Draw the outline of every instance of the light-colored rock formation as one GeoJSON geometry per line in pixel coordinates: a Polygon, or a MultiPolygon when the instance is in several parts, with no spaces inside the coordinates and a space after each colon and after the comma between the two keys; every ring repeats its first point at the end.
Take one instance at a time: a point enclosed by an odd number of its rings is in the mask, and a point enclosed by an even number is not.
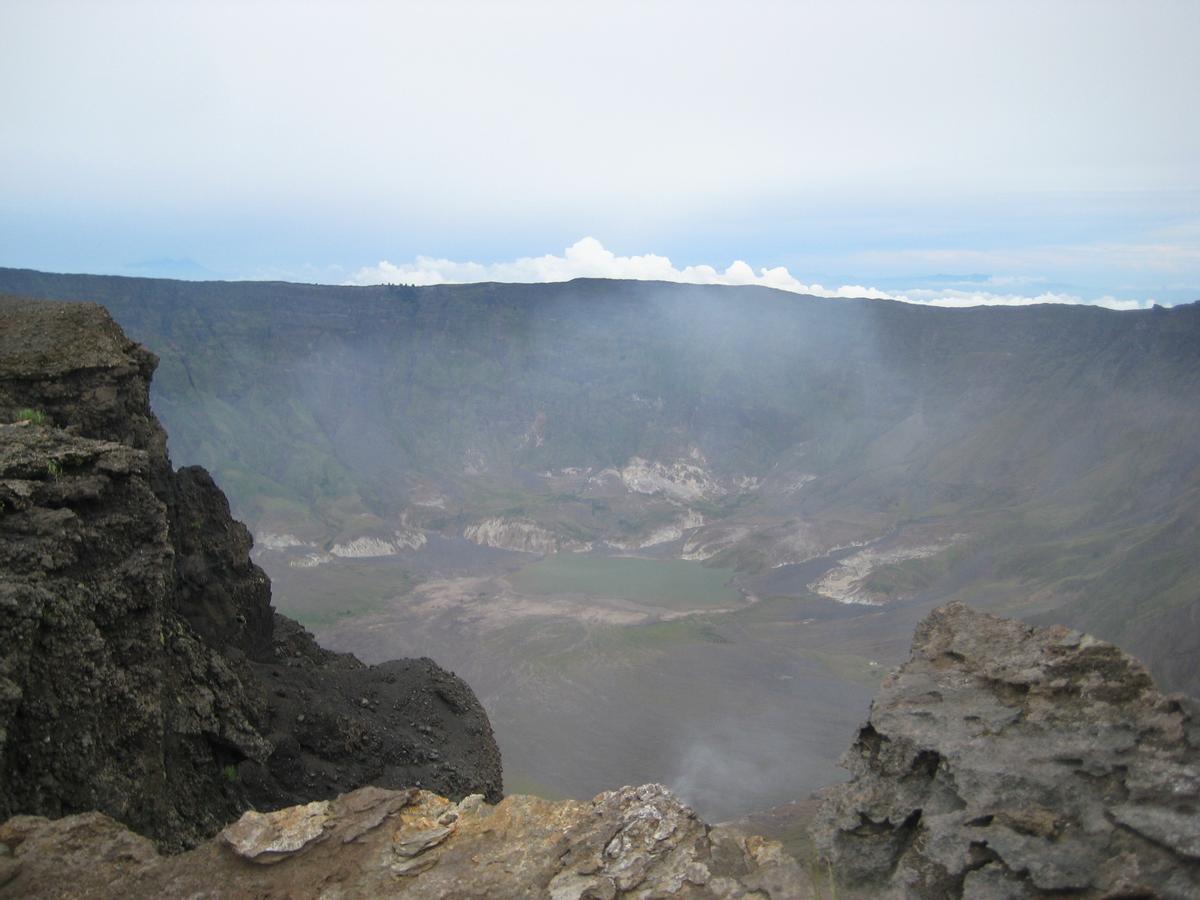
{"type": "Polygon", "coordinates": [[[378,538],[366,536],[361,536],[341,543],[336,543],[331,546],[330,552],[333,556],[343,558],[367,558],[393,556],[397,551],[394,543],[378,538]]]}
{"type": "Polygon", "coordinates": [[[583,546],[582,542],[566,539],[531,521],[500,517],[492,517],[465,527],[463,537],[479,545],[525,553],[542,554],[575,551],[583,546]]]}
{"type": "Polygon", "coordinates": [[[681,539],[687,531],[691,531],[704,525],[705,520],[703,514],[689,509],[673,523],[654,529],[641,540],[638,545],[638,549],[645,549],[681,539]]]}
{"type": "MultiPolygon", "coordinates": [[[[371,558],[392,556],[404,550],[418,550],[427,543],[426,535],[418,529],[402,525],[387,539],[375,536],[363,535],[333,544],[329,550],[329,555],[340,558],[371,558]]],[[[311,564],[316,566],[321,560],[317,560],[311,564]]]]}
{"type": "Polygon", "coordinates": [[[620,472],[621,480],[630,492],[645,494],[662,494],[675,500],[686,502],[723,495],[725,491],[702,465],[703,457],[699,457],[700,463],[679,461],[669,463],[650,461],[634,456],[620,472]]]}
{"type": "Polygon", "coordinates": [[[890,597],[868,590],[864,581],[877,568],[910,560],[927,558],[935,555],[950,546],[950,541],[912,546],[899,546],[886,549],[870,547],[846,557],[807,587],[815,593],[840,603],[866,605],[880,605],[886,602],[890,597]]]}
{"type": "Polygon", "coordinates": [[[264,814],[250,811],[215,839],[179,857],[158,857],[151,844],[98,812],[53,821],[19,816],[0,827],[0,897],[122,896],[126,898],[180,896],[199,898],[285,897],[372,898],[387,896],[572,900],[618,897],[815,898],[805,873],[772,842],[726,828],[708,826],[660,785],[602,793],[589,802],[553,801],[514,795],[491,807],[476,794],[456,804],[426,791],[366,788],[332,799],[264,814]]]}
{"type": "Polygon", "coordinates": [[[394,531],[394,546],[399,550],[418,550],[424,546],[427,542],[426,534],[418,529],[405,526],[394,531]]]}
{"type": "Polygon", "coordinates": [[[283,533],[262,532],[255,535],[255,546],[259,549],[282,551],[292,548],[310,546],[293,534],[283,533]]]}

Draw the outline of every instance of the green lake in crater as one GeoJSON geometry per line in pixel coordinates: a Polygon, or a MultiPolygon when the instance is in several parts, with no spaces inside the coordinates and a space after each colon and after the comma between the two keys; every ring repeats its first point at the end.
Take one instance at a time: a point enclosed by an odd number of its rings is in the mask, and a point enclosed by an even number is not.
{"type": "Polygon", "coordinates": [[[515,590],[532,595],[576,594],[625,599],[641,604],[676,610],[729,607],[738,603],[741,594],[726,585],[735,572],[732,568],[709,568],[698,561],[586,556],[560,554],[548,557],[522,569],[510,578],[515,590]]]}

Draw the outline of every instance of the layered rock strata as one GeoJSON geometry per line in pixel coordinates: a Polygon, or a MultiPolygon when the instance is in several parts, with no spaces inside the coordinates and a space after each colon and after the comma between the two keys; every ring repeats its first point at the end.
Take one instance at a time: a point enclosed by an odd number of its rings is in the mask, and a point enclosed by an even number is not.
{"type": "Polygon", "coordinates": [[[854,779],[831,790],[813,828],[815,842],[845,886],[872,897],[1200,897],[1200,704],[1187,696],[1160,694],[1143,665],[1110,644],[1060,626],[1040,629],[952,604],[933,612],[917,629],[910,660],[884,682],[864,726],[843,761],[854,779]]]}
{"type": "Polygon", "coordinates": [[[457,798],[476,792],[498,800],[501,794],[500,760],[487,717],[468,686],[428,660],[406,660],[368,667],[349,655],[326,652],[298,625],[273,611],[267,577],[249,558],[251,539],[208,474],[198,467],[172,470],[164,433],[149,408],[148,389],[156,358],[127,339],[102,308],[89,304],[61,304],[0,298],[0,535],[0,819],[19,812],[54,816],[99,809],[173,850],[210,835],[249,806],[268,809],[325,797],[368,783],[397,787],[418,784],[457,798]]]}

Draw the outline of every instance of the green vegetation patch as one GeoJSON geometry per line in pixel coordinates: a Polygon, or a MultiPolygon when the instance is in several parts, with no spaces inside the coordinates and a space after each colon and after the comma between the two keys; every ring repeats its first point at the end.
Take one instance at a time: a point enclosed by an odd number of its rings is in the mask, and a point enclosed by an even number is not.
{"type": "Polygon", "coordinates": [[[319,627],[332,624],[340,620],[379,612],[412,589],[417,580],[411,571],[383,562],[353,560],[330,563],[317,567],[277,573],[273,578],[274,593],[273,602],[280,612],[293,618],[307,627],[319,627]]]}
{"type": "Polygon", "coordinates": [[[47,423],[46,415],[41,411],[28,408],[24,408],[19,411],[17,415],[17,421],[22,422],[28,422],[35,425],[41,425],[47,423]]]}
{"type": "Polygon", "coordinates": [[[558,555],[549,557],[523,569],[511,579],[517,591],[535,595],[576,594],[625,599],[641,604],[676,610],[704,609],[726,607],[739,601],[739,594],[726,584],[733,575],[733,569],[709,568],[695,561],[645,559],[621,557],[592,557],[558,555]]]}

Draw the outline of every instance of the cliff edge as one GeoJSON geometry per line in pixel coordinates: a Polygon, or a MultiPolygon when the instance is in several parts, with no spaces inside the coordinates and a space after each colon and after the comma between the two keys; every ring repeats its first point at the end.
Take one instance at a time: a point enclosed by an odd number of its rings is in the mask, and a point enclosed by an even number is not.
{"type": "Polygon", "coordinates": [[[967,897],[978,898],[1071,897],[1180,898],[1200,896],[1200,704],[1189,696],[1160,694],[1144,666],[1115,646],[1061,626],[1040,628],[974,611],[957,602],[934,611],[917,627],[910,660],[884,681],[865,724],[843,760],[853,779],[830,790],[812,829],[817,846],[843,885],[870,897],[967,897]]]}
{"type": "Polygon", "coordinates": [[[710,828],[659,784],[602,793],[588,802],[509,796],[493,807],[474,795],[457,804],[425,791],[365,788],[338,798],[265,815],[248,813],[213,840],[177,857],[159,857],[151,844],[99,813],[78,815],[51,822],[37,817],[17,817],[0,826],[0,847],[11,847],[11,856],[0,855],[0,897],[120,896],[128,898],[182,896],[201,898],[281,897],[370,898],[390,896],[575,900],[611,900],[615,897],[770,898],[777,900],[816,900],[808,876],[773,843],[720,826],[710,828]]]}
{"type": "Polygon", "coordinates": [[[148,389],[157,358],[125,336],[102,307],[0,297],[0,716],[0,819],[19,813],[53,816],[98,809],[174,851],[208,837],[248,808],[271,809],[339,794],[368,783],[385,787],[423,786],[456,799],[478,792],[495,801],[502,795],[500,757],[485,713],[466,683],[424,658],[367,667],[352,656],[324,651],[302,627],[272,610],[267,576],[250,560],[251,535],[230,516],[227,500],[202,468],[171,469],[163,430],[149,408],[148,389]]]}

